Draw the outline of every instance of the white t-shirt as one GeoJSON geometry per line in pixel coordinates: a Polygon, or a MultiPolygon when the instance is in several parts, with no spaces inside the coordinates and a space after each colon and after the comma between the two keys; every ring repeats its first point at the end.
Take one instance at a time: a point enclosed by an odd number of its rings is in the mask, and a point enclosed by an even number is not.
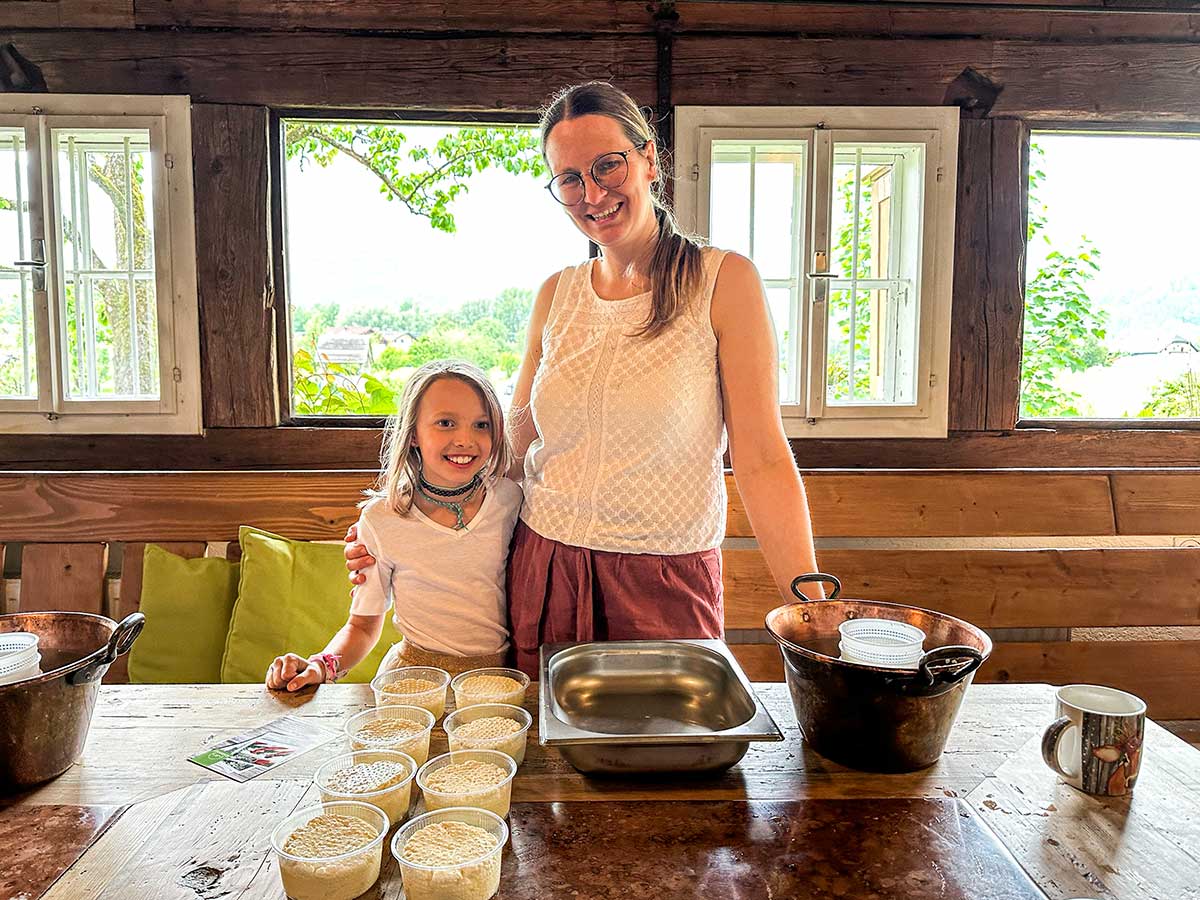
{"type": "Polygon", "coordinates": [[[358,524],[358,535],[377,562],[366,570],[367,582],[354,588],[350,612],[359,615],[382,615],[392,606],[397,630],[416,646],[429,651],[462,656],[488,655],[505,651],[509,646],[505,594],[505,572],[510,542],[522,499],[521,487],[504,477],[489,486],[480,508],[465,528],[459,530],[437,523],[413,506],[409,515],[401,517],[376,498],[363,508],[358,524]]]}

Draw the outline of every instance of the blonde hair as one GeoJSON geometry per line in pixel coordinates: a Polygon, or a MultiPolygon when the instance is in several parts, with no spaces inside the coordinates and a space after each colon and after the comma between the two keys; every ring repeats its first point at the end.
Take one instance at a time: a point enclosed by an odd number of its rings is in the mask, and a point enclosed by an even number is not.
{"type": "Polygon", "coordinates": [[[663,195],[665,156],[649,119],[628,94],[609,83],[594,81],[569,87],[556,94],[542,114],[540,128],[543,156],[545,160],[547,143],[551,130],[562,121],[588,115],[602,115],[614,120],[620,125],[626,136],[636,147],[643,148],[646,142],[654,142],[658,155],[658,170],[651,187],[651,199],[658,227],[649,269],[652,299],[651,310],[637,333],[648,338],[656,336],[687,307],[688,299],[698,292],[702,284],[701,241],[694,236],[686,234],[679,228],[663,195]]]}
{"type": "Polygon", "coordinates": [[[421,473],[421,457],[414,443],[419,405],[427,389],[435,382],[444,378],[454,378],[472,387],[480,397],[491,424],[492,446],[490,456],[479,474],[484,483],[490,483],[507,472],[511,462],[511,453],[507,439],[503,410],[495,390],[483,371],[476,365],[463,360],[443,359],[428,362],[416,370],[406,383],[397,410],[387,421],[381,452],[381,471],[374,488],[365,492],[369,498],[378,498],[399,515],[406,516],[411,510],[415,488],[421,473]]]}

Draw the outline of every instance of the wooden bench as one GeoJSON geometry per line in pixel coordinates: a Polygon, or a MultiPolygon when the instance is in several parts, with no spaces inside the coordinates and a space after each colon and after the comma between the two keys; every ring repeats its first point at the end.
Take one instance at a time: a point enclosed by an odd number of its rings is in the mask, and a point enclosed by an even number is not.
{"type": "MultiPolygon", "coordinates": [[[[820,566],[843,579],[845,596],[900,601],[945,611],[994,632],[996,650],[979,675],[981,681],[1050,682],[1093,681],[1115,685],[1145,696],[1153,716],[1163,720],[1200,719],[1200,568],[1200,552],[1186,540],[1200,533],[1200,472],[1192,470],[820,471],[805,475],[818,542],[820,566]],[[1088,628],[1156,628],[1189,625],[1187,639],[1082,640],[1088,628]]],[[[246,472],[96,473],[0,473],[0,542],[21,542],[20,608],[102,610],[117,619],[138,607],[143,545],[152,541],[184,556],[202,556],[209,542],[236,541],[238,525],[248,523],[297,539],[339,539],[356,516],[355,505],[373,475],[359,471],[260,471],[246,472]],[[118,546],[124,563],[115,567],[118,546]]],[[[781,679],[781,658],[763,628],[764,614],[781,603],[730,477],[730,505],[725,551],[726,624],[734,651],[756,680],[781,679]]]]}

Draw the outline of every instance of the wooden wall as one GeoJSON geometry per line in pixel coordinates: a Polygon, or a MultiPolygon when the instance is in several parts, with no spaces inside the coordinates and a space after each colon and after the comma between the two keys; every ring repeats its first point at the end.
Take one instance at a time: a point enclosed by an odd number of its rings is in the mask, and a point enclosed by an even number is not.
{"type": "Polygon", "coordinates": [[[1014,429],[1021,329],[1026,142],[1030,124],[1072,122],[1200,129],[1200,3],[1189,0],[1060,0],[1033,5],[1002,2],[645,2],[641,0],[527,0],[521,3],[355,0],[0,0],[0,89],[65,92],[188,93],[193,100],[205,421],[209,431],[202,437],[0,437],[0,469],[301,467],[370,467],[378,457],[376,428],[280,429],[276,374],[278,318],[272,274],[267,128],[269,108],[288,106],[535,111],[557,87],[587,79],[612,79],[646,104],[958,105],[963,109],[952,339],[950,439],[929,441],[801,441],[794,446],[802,467],[1200,466],[1200,433],[1129,428],[1014,429]]]}

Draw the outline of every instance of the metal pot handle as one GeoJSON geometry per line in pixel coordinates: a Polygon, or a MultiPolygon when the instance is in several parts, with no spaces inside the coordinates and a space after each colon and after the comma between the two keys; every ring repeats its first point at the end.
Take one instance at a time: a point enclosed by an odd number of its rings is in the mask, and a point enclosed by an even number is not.
{"type": "Polygon", "coordinates": [[[929,686],[939,683],[948,685],[956,683],[975,671],[982,663],[984,659],[983,654],[976,648],[963,645],[948,645],[933,649],[923,655],[918,665],[918,670],[929,686]]]}
{"type": "Polygon", "coordinates": [[[90,681],[100,669],[106,669],[120,656],[128,652],[144,627],[145,616],[138,611],[130,614],[119,623],[107,642],[102,655],[91,663],[69,674],[67,679],[70,684],[75,685],[90,681]]]}
{"type": "Polygon", "coordinates": [[[797,586],[803,583],[822,583],[827,582],[832,585],[832,591],[827,599],[837,599],[841,593],[842,587],[840,580],[831,574],[817,572],[799,575],[792,580],[790,587],[793,594],[802,602],[811,602],[812,599],[801,592],[797,586]]]}

